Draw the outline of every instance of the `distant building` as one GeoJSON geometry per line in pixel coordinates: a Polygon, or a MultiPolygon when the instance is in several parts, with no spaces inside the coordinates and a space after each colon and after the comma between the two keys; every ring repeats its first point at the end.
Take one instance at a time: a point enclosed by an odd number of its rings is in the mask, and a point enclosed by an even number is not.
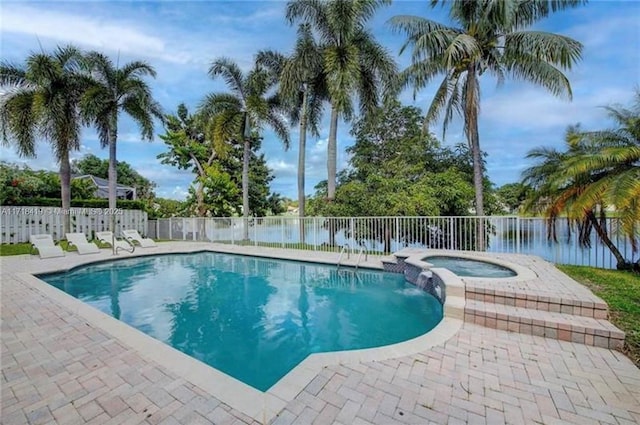
{"type": "MultiPolygon", "coordinates": [[[[71,180],[82,179],[87,179],[91,181],[96,188],[94,194],[95,198],[101,198],[108,199],[109,192],[108,185],[108,180],[91,175],[80,175],[78,176],[73,176],[71,180]]],[[[135,187],[126,186],[121,184],[117,184],[116,193],[116,199],[136,200],[137,199],[135,187]]]]}

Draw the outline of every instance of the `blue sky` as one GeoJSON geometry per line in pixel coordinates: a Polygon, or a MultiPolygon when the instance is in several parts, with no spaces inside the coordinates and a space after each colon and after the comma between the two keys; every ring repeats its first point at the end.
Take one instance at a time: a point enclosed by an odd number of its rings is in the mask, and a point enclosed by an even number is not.
{"type": "MultiPolygon", "coordinates": [[[[289,52],[295,40],[295,30],[284,21],[284,1],[162,1],[133,1],[19,2],[3,1],[0,5],[0,49],[3,60],[21,64],[31,51],[50,50],[61,44],[71,43],[88,50],[99,50],[122,63],[134,60],[146,60],[155,67],[158,75],[151,83],[156,98],[167,112],[173,112],[182,101],[193,110],[207,93],[225,90],[223,82],[211,80],[206,73],[213,58],[228,56],[245,68],[250,67],[255,52],[266,48],[289,52]]],[[[496,185],[517,181],[528,164],[524,157],[529,149],[539,146],[561,146],[566,126],[580,122],[585,129],[607,128],[610,124],[600,106],[616,103],[630,105],[633,88],[640,85],[640,1],[593,1],[585,6],[558,13],[538,24],[535,29],[557,32],[574,38],[584,44],[583,60],[569,73],[574,95],[572,102],[557,98],[530,84],[510,81],[498,88],[490,77],[483,77],[480,125],[481,148],[488,153],[487,162],[489,176],[496,185]]],[[[118,159],[129,163],[143,175],[158,184],[157,196],[183,199],[193,178],[192,173],[160,164],[156,157],[166,149],[157,134],[153,142],[141,142],[138,129],[125,117],[120,118],[118,159]]],[[[446,22],[446,8],[430,9],[425,1],[396,1],[389,7],[382,9],[370,25],[378,39],[397,59],[402,68],[408,64],[408,56],[397,57],[404,36],[392,32],[386,21],[394,15],[411,14],[446,22]]],[[[296,198],[297,130],[292,128],[292,147],[284,153],[281,142],[266,130],[262,149],[276,177],[271,189],[291,198],[296,198]]],[[[312,195],[315,184],[326,177],[326,143],[329,128],[327,111],[320,137],[307,139],[306,192],[312,195]]],[[[11,147],[0,147],[0,159],[26,164],[33,168],[57,169],[48,145],[41,142],[35,159],[19,158],[11,147]]],[[[100,148],[94,130],[86,129],[83,134],[81,151],[72,153],[74,159],[90,153],[106,159],[108,152],[100,148]]],[[[348,124],[340,123],[338,134],[338,168],[347,167],[346,147],[353,143],[348,124]]],[[[411,90],[401,94],[402,101],[426,109],[435,90],[437,81],[413,97],[411,90]]],[[[445,144],[465,142],[458,119],[447,133],[445,144]]],[[[441,139],[441,129],[437,123],[431,130],[441,139]]],[[[158,124],[157,133],[162,134],[164,129],[158,124]]]]}

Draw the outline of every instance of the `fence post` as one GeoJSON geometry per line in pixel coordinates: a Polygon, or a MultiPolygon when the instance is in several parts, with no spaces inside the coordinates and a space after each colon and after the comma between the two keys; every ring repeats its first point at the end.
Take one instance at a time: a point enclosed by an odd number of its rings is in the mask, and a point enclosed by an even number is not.
{"type": "Polygon", "coordinates": [[[169,240],[173,240],[172,237],[172,219],[173,218],[169,217],[169,230],[168,234],[169,240]]]}
{"type": "Polygon", "coordinates": [[[313,239],[314,251],[317,251],[317,217],[314,216],[313,219],[313,239]]]}
{"type": "Polygon", "coordinates": [[[255,216],[253,220],[254,228],[254,246],[257,246],[258,244],[257,238],[258,224],[256,219],[255,216]]]}
{"type": "Polygon", "coordinates": [[[192,240],[195,241],[196,241],[196,222],[197,218],[193,217],[192,220],[192,240]]]}
{"type": "Polygon", "coordinates": [[[230,220],[230,226],[231,240],[231,244],[234,245],[235,245],[235,235],[234,237],[235,229],[235,225],[234,220],[232,217],[230,220]]]}
{"type": "Polygon", "coordinates": [[[449,220],[449,249],[451,250],[455,249],[454,246],[454,221],[453,217],[449,217],[448,222],[449,220]]]}
{"type": "Polygon", "coordinates": [[[516,253],[520,254],[521,250],[520,244],[521,242],[521,238],[520,234],[521,232],[520,227],[521,225],[519,216],[516,216],[516,253]]]}
{"type": "Polygon", "coordinates": [[[285,219],[281,217],[280,219],[281,227],[281,247],[284,248],[285,246],[285,219]]]}

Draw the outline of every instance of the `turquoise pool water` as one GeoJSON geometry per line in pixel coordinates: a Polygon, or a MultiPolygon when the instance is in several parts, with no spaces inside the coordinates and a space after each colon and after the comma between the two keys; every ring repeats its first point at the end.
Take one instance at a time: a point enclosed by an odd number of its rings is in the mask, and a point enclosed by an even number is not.
{"type": "Polygon", "coordinates": [[[433,264],[434,267],[445,268],[459,276],[466,277],[493,277],[497,278],[512,277],[517,275],[517,273],[506,267],[487,262],[459,257],[445,256],[431,256],[423,258],[423,261],[433,264]]]}
{"type": "Polygon", "coordinates": [[[357,349],[387,345],[417,337],[432,329],[442,319],[442,305],[429,294],[405,282],[403,275],[383,272],[359,270],[356,274],[348,270],[335,271],[337,267],[298,262],[273,260],[206,252],[186,255],[165,255],[115,261],[82,267],[67,273],[43,275],[39,278],[92,306],[253,387],[265,391],[311,353],[357,349]]]}

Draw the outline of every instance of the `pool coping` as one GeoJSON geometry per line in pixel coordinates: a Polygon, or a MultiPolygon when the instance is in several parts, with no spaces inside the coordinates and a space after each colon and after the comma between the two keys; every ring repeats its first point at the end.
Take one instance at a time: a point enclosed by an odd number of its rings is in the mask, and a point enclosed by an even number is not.
{"type": "MultiPolygon", "coordinates": [[[[266,392],[262,392],[210,366],[205,364],[134,328],[92,307],[39,279],[36,275],[67,271],[80,266],[128,258],[169,254],[185,254],[201,252],[213,252],[336,265],[338,260],[338,253],[312,253],[315,257],[302,259],[291,256],[303,257],[303,251],[274,248],[230,246],[221,244],[159,244],[157,249],[139,250],[131,254],[121,254],[116,258],[75,257],[77,264],[66,268],[64,262],[57,262],[55,266],[36,272],[15,272],[16,278],[65,307],[95,327],[103,330],[149,359],[196,385],[229,406],[262,423],[267,423],[277,416],[280,411],[303,390],[325,366],[384,360],[414,354],[443,343],[456,334],[462,327],[464,315],[464,281],[446,269],[438,269],[447,288],[447,295],[443,310],[443,319],[429,332],[407,341],[375,348],[312,354],[292,369],[266,392]]],[[[359,265],[362,268],[382,270],[382,263],[375,259],[359,265]]],[[[353,266],[352,261],[343,261],[344,266],[353,266]]]]}

